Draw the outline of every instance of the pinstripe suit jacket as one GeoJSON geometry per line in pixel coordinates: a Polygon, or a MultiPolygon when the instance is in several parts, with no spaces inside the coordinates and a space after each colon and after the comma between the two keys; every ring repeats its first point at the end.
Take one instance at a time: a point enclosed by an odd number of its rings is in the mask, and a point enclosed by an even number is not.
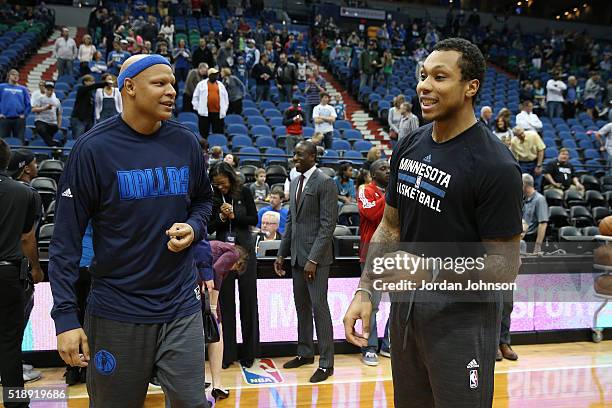
{"type": "Polygon", "coordinates": [[[334,181],[317,168],[310,177],[303,188],[300,203],[296,203],[296,193],[299,176],[290,183],[290,210],[287,217],[285,229],[278,254],[284,257],[291,254],[291,265],[304,266],[309,259],[319,265],[330,265],[334,259],[332,246],[334,229],[335,229],[338,211],[337,200],[338,191],[334,181]]]}

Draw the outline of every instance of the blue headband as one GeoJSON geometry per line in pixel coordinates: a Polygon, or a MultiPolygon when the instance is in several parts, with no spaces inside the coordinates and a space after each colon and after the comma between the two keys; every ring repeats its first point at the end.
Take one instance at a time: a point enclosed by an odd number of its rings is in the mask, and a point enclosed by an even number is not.
{"type": "Polygon", "coordinates": [[[143,71],[148,68],[154,65],[160,64],[164,65],[171,66],[167,59],[157,54],[152,54],[133,63],[122,72],[118,75],[118,87],[120,92],[124,85],[124,80],[127,78],[134,78],[143,71]]]}

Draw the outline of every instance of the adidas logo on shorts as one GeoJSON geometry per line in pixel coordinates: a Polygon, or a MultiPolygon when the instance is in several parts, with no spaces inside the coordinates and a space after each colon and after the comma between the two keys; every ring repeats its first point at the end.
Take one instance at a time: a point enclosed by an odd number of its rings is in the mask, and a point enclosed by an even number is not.
{"type": "Polygon", "coordinates": [[[475,368],[479,368],[479,366],[475,359],[472,359],[469,364],[468,364],[466,368],[471,369],[475,368]]]}
{"type": "Polygon", "coordinates": [[[70,188],[66,189],[62,194],[62,197],[73,198],[73,196],[71,192],[70,188]]]}

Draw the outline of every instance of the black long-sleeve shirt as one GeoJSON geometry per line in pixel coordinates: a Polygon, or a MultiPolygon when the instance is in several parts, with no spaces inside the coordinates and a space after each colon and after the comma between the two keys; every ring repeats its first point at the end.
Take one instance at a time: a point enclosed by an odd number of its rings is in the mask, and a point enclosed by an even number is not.
{"type": "Polygon", "coordinates": [[[256,226],[258,221],[257,211],[253,197],[249,188],[243,186],[239,197],[233,199],[229,196],[225,196],[225,202],[232,204],[235,216],[234,220],[223,222],[219,216],[221,206],[224,202],[222,197],[219,193],[215,193],[213,200],[213,209],[211,219],[208,225],[208,229],[209,233],[216,232],[216,240],[225,241],[230,231],[236,236],[236,244],[240,245],[250,250],[254,247],[253,240],[249,228],[251,226],[256,226]]]}
{"type": "Polygon", "coordinates": [[[78,88],[73,111],[71,117],[84,122],[93,122],[94,108],[92,96],[92,92],[96,89],[102,88],[107,84],[104,82],[98,82],[88,86],[82,85],[78,88]]]}

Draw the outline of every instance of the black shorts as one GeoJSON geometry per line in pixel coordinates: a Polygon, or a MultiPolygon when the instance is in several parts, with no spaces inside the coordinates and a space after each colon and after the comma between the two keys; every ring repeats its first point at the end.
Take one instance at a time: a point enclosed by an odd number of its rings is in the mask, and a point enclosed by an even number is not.
{"type": "Polygon", "coordinates": [[[500,303],[496,301],[486,303],[464,302],[436,302],[427,303],[421,302],[413,303],[408,322],[406,318],[410,306],[408,302],[395,303],[391,304],[390,330],[391,354],[395,407],[478,408],[491,407],[493,399],[495,358],[499,332],[500,303]]]}

